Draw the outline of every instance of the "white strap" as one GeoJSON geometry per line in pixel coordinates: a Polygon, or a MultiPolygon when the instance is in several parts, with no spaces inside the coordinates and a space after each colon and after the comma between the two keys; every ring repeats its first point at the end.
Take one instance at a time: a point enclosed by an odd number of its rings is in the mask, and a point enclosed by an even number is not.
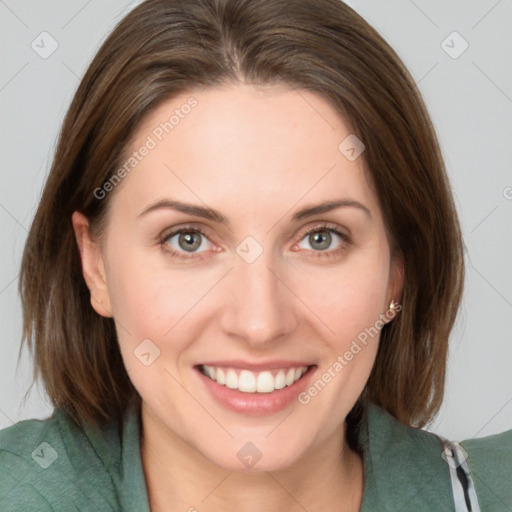
{"type": "Polygon", "coordinates": [[[455,512],[481,512],[477,497],[473,480],[470,474],[470,470],[466,460],[467,458],[467,452],[462,448],[458,442],[442,439],[444,448],[443,453],[443,457],[449,465],[450,474],[453,496],[455,507],[455,512]]]}

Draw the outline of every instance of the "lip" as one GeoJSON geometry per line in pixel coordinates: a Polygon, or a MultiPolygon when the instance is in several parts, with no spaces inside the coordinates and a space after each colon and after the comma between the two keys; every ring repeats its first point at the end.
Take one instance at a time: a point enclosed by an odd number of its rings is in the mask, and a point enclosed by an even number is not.
{"type": "Polygon", "coordinates": [[[284,409],[297,400],[297,396],[306,389],[317,368],[316,365],[285,361],[274,361],[270,363],[250,364],[234,360],[227,362],[215,362],[201,363],[211,366],[215,366],[246,369],[256,371],[261,371],[278,368],[290,368],[304,366],[308,366],[307,372],[297,381],[290,386],[268,393],[247,393],[221,385],[203,374],[200,369],[201,364],[194,367],[195,372],[212,398],[225,409],[241,414],[252,416],[260,416],[274,414],[284,409]]]}
{"type": "Polygon", "coordinates": [[[258,372],[275,369],[288,369],[309,366],[313,366],[313,363],[306,361],[275,360],[264,362],[259,362],[259,363],[240,360],[227,360],[225,361],[207,361],[200,363],[203,365],[226,368],[230,368],[242,370],[245,369],[251,371],[258,372]]]}

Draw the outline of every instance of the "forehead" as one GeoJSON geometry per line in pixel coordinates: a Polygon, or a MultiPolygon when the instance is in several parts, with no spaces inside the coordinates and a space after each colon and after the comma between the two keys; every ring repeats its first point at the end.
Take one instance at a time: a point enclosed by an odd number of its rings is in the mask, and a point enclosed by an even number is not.
{"type": "Polygon", "coordinates": [[[135,164],[122,184],[126,189],[125,200],[133,206],[142,207],[149,202],[168,196],[177,197],[185,201],[203,202],[219,210],[227,203],[237,210],[258,214],[272,202],[275,212],[298,203],[308,204],[318,200],[335,199],[347,196],[367,204],[373,211],[377,206],[365,175],[363,157],[350,161],[340,149],[340,145],[350,134],[350,129],[342,118],[325,99],[309,91],[299,90],[280,84],[271,86],[233,85],[184,92],[166,101],[147,115],[135,131],[128,148],[127,157],[138,153],[135,164]]]}

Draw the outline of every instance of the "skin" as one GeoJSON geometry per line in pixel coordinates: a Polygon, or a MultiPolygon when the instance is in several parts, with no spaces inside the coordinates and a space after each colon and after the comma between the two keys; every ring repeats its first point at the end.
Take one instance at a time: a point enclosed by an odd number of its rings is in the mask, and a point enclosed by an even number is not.
{"type": "Polygon", "coordinates": [[[317,365],[314,382],[347,350],[354,339],[388,310],[391,299],[399,301],[402,290],[402,259],[392,259],[378,201],[366,178],[363,157],[350,162],[337,148],[351,131],[325,99],[307,91],[296,91],[284,85],[267,86],[233,85],[180,94],[150,113],[139,126],[130,143],[131,152],[142,146],[154,129],[193,95],[199,104],[111,191],[108,221],[102,240],[91,239],[86,218],[76,211],[72,218],[92,305],[99,315],[114,317],[125,367],[143,400],[141,454],[152,511],[187,510],[214,511],[359,510],[363,492],[363,466],[361,458],[350,449],[345,438],[345,418],[365,386],[376,358],[379,337],[373,339],[305,406],[294,400],[289,407],[272,415],[252,416],[232,412],[214,402],[192,366],[210,360],[306,360],[317,365]],[[229,225],[164,208],[137,217],[148,206],[166,197],[218,210],[227,218],[229,225]],[[159,235],[190,222],[207,233],[193,258],[179,243],[179,234],[161,245],[159,235]],[[347,197],[366,206],[372,217],[356,207],[343,207],[292,222],[292,213],[307,206],[347,197]],[[303,232],[325,222],[349,237],[348,243],[334,234],[326,250],[303,232]],[[236,247],[249,235],[264,249],[261,255],[250,265],[236,253],[236,247]],[[160,356],[146,367],[133,352],[147,337],[160,349],[160,356]],[[253,468],[244,467],[236,454],[249,440],[263,455],[253,468]],[[189,259],[171,257],[173,249],[189,259]]]}

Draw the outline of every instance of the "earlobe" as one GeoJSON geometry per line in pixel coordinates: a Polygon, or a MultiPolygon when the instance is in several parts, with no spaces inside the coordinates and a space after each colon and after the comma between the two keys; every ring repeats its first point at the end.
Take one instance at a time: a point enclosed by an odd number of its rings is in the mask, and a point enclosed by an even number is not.
{"type": "Polygon", "coordinates": [[[390,276],[388,287],[388,309],[386,314],[388,315],[391,321],[402,308],[402,300],[404,277],[404,262],[403,255],[400,253],[395,255],[391,263],[390,276]]]}
{"type": "Polygon", "coordinates": [[[80,254],[82,270],[83,275],[91,295],[91,305],[98,314],[105,317],[112,317],[110,300],[107,285],[105,268],[101,251],[100,246],[91,238],[88,219],[81,212],[75,211],[72,215],[72,222],[74,231],[80,254]]]}

